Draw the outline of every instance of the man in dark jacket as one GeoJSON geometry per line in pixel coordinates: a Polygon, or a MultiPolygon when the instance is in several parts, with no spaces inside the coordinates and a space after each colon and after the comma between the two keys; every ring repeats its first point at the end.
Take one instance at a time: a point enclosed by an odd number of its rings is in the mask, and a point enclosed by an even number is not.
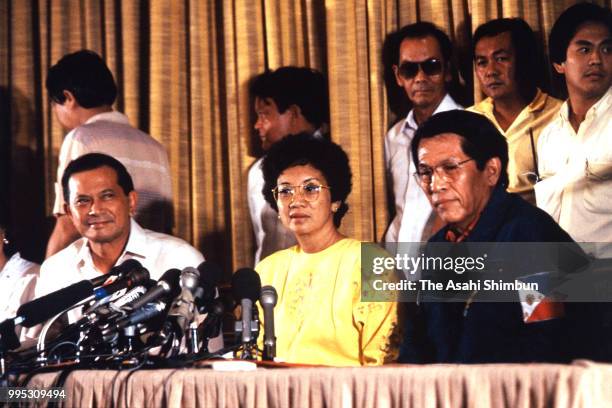
{"type": "Polygon", "coordinates": [[[489,272],[494,269],[494,275],[461,274],[456,270],[423,270],[423,277],[446,284],[444,291],[419,293],[419,304],[406,320],[405,340],[400,358],[400,362],[448,362],[471,363],[541,361],[562,362],[580,354],[581,343],[568,336],[570,326],[575,329],[575,307],[546,299],[536,308],[530,308],[530,300],[520,299],[520,290],[507,289],[487,292],[483,287],[454,290],[446,286],[449,281],[468,282],[475,277],[496,277],[497,281],[516,282],[520,275],[537,276],[542,269],[542,255],[517,257],[512,251],[514,243],[566,243],[552,246],[557,264],[554,277],[579,269],[587,263],[584,253],[548,214],[515,195],[506,192],[508,155],[506,141],[492,123],[480,115],[464,111],[448,111],[433,116],[418,129],[412,142],[411,153],[417,166],[416,177],[435,210],[446,225],[429,240],[427,256],[448,255],[482,255],[482,248],[487,248],[489,272]]]}

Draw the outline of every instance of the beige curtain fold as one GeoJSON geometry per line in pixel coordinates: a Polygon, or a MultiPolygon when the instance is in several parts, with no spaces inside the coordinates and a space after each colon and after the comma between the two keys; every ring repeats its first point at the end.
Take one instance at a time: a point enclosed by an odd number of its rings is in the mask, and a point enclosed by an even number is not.
{"type": "MultiPolygon", "coordinates": [[[[1,137],[11,142],[3,157],[11,160],[7,190],[13,231],[25,242],[33,242],[31,252],[41,257],[49,228],[58,151],[64,134],[51,112],[43,82],[48,68],[66,53],[87,47],[103,55],[120,86],[116,108],[126,113],[132,124],[146,131],[166,146],[170,157],[175,199],[175,234],[196,245],[207,257],[222,264],[228,271],[253,264],[253,236],[247,207],[246,182],[247,170],[254,160],[252,103],[248,93],[248,80],[265,69],[289,65],[311,66],[329,75],[332,138],[348,152],[353,172],[353,191],[349,197],[350,210],[343,222],[342,232],[361,240],[380,240],[388,222],[383,151],[384,134],[397,118],[389,113],[385,92],[381,52],[385,35],[403,25],[420,20],[429,20],[444,28],[455,42],[457,51],[465,58],[469,52],[471,32],[482,22],[501,16],[520,16],[526,19],[544,42],[556,17],[574,1],[364,0],[186,0],[182,1],[162,0],[0,0],[0,108],[11,115],[1,137]]],[[[476,87],[473,92],[477,100],[481,94],[476,87]]],[[[469,68],[464,81],[471,83],[469,68]]]]}

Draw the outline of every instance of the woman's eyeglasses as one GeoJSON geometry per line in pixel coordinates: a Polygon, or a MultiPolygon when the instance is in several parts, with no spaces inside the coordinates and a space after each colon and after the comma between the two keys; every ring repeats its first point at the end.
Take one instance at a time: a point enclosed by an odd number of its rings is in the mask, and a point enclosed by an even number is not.
{"type": "Polygon", "coordinates": [[[297,194],[301,193],[304,198],[307,202],[312,202],[317,200],[320,192],[322,188],[330,189],[330,187],[314,183],[307,183],[300,185],[293,186],[291,185],[281,185],[276,187],[272,190],[275,201],[283,203],[288,203],[292,202],[297,194]]]}

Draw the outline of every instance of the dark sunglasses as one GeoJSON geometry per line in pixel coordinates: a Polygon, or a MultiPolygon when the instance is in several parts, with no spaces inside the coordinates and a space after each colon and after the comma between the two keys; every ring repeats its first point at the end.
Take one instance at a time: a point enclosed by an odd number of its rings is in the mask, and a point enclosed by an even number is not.
{"type": "Polygon", "coordinates": [[[433,58],[431,58],[421,62],[413,62],[405,61],[401,63],[398,69],[399,71],[399,75],[405,79],[410,79],[414,78],[417,74],[420,67],[425,74],[429,76],[435,75],[441,73],[442,69],[442,64],[440,60],[433,58]]]}

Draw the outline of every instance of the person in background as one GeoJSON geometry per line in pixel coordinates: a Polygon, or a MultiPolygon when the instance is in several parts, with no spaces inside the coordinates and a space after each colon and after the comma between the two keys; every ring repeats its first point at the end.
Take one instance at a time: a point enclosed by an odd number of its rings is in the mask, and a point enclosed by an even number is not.
{"type": "Polygon", "coordinates": [[[569,8],[561,14],[553,26],[549,38],[550,56],[555,71],[564,76],[569,97],[564,103],[551,124],[543,130],[538,145],[540,175],[542,180],[535,185],[537,205],[546,211],[578,242],[598,243],[589,251],[599,258],[612,258],[612,252],[612,16],[610,9],[587,3],[581,3],[569,8]]]}
{"type": "MultiPolygon", "coordinates": [[[[26,303],[34,298],[35,287],[39,274],[39,265],[21,258],[20,254],[15,250],[8,237],[6,228],[4,223],[0,223],[0,322],[16,316],[17,309],[23,304],[26,303]]],[[[21,328],[16,328],[16,335],[20,337],[21,328]]]]}
{"type": "Polygon", "coordinates": [[[453,109],[462,109],[447,92],[453,77],[452,44],[447,35],[430,22],[420,22],[403,27],[391,35],[390,40],[395,52],[393,69],[397,85],[402,88],[412,107],[407,116],[394,125],[387,133],[384,144],[386,169],[389,188],[392,192],[395,206],[395,214],[386,232],[384,239],[386,243],[425,241],[441,226],[432,212],[431,207],[420,187],[410,176],[416,169],[410,158],[409,147],[417,127],[433,114],[453,109]]]}
{"type": "MultiPolygon", "coordinates": [[[[323,74],[313,69],[302,67],[285,66],[256,76],[252,81],[250,90],[255,102],[255,111],[257,118],[254,127],[260,138],[264,152],[268,150],[276,143],[288,135],[306,132],[323,138],[328,137],[327,130],[329,119],[329,101],[327,80],[323,74]]],[[[248,204],[256,242],[255,264],[268,255],[280,249],[286,248],[295,244],[293,234],[278,221],[276,213],[266,202],[261,193],[264,182],[261,170],[262,157],[251,166],[248,175],[248,204]]]]}
{"type": "Polygon", "coordinates": [[[536,149],[538,137],[543,128],[548,125],[557,113],[562,102],[541,91],[537,86],[541,76],[538,72],[543,65],[543,60],[534,32],[524,20],[519,18],[501,18],[486,22],[476,29],[473,39],[473,55],[475,70],[482,92],[488,97],[466,110],[482,114],[493,123],[507,140],[509,153],[508,174],[509,179],[508,192],[519,194],[530,203],[535,204],[535,195],[533,189],[537,172],[537,162],[536,149]]]}
{"type": "Polygon", "coordinates": [[[396,302],[361,302],[361,243],[342,234],[338,230],[342,218],[348,210],[346,199],[351,190],[351,171],[346,153],[336,144],[304,133],[286,138],[271,147],[264,159],[262,168],[265,182],[263,193],[267,201],[278,213],[280,220],[295,236],[298,245],[277,252],[267,257],[256,266],[263,285],[272,285],[278,291],[278,302],[275,309],[275,327],[279,328],[276,351],[277,357],[287,362],[341,366],[378,365],[394,360],[397,348],[392,335],[397,325],[396,302]]]}
{"type": "Polygon", "coordinates": [[[117,87],[112,74],[101,57],[90,50],[82,50],[64,56],[48,70],[46,86],[55,116],[64,129],[69,130],[60,149],[55,190],[55,200],[53,212],[56,217],[56,223],[47,245],[47,257],[51,256],[79,238],[79,234],[64,211],[64,203],[61,182],[65,167],[73,160],[85,154],[95,152],[104,153],[116,158],[126,166],[134,180],[135,188],[139,195],[139,202],[134,215],[137,221],[147,228],[160,232],[169,233],[172,227],[172,190],[170,169],[166,150],[160,143],[147,134],[131,126],[125,115],[112,109],[117,93],[117,87]]]}

